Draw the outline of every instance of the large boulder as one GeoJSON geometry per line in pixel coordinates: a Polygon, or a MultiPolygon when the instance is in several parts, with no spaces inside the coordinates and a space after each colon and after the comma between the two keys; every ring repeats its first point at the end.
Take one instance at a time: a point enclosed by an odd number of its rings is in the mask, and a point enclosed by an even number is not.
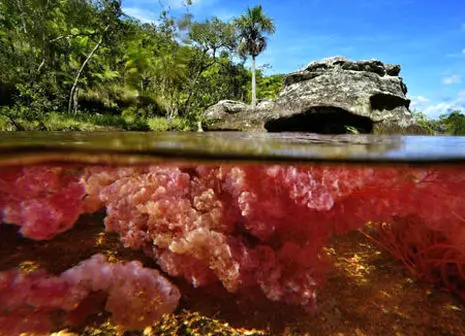
{"type": "Polygon", "coordinates": [[[285,78],[283,88],[275,102],[266,101],[259,104],[255,110],[243,103],[228,101],[222,101],[206,110],[204,117],[206,121],[205,128],[211,130],[266,131],[274,132],[289,131],[324,133],[395,133],[420,134],[425,132],[414,120],[409,110],[410,100],[406,98],[407,88],[399,75],[401,66],[385,64],[377,60],[359,61],[352,61],[342,57],[333,57],[308,64],[305,68],[288,74],[285,78]]]}
{"type": "Polygon", "coordinates": [[[229,100],[221,100],[216,104],[209,107],[203,114],[203,129],[208,130],[237,131],[267,131],[264,127],[265,122],[271,119],[271,114],[274,108],[274,102],[268,100],[260,101],[254,110],[250,105],[240,102],[229,100]]]}

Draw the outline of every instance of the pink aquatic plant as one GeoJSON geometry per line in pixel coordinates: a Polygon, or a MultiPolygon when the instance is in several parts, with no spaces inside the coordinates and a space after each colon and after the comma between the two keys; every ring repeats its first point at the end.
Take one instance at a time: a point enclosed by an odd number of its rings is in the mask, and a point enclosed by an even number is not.
{"type": "MultiPolygon", "coordinates": [[[[171,167],[152,167],[146,171],[120,178],[100,189],[98,198],[106,207],[107,216],[105,222],[107,230],[119,232],[125,246],[144,250],[154,256],[164,271],[173,276],[183,276],[195,286],[202,286],[219,280],[228,291],[234,292],[251,287],[258,287],[269,299],[301,304],[311,308],[315,302],[315,289],[323,281],[326,267],[321,251],[328,236],[332,231],[327,212],[331,210],[339,197],[338,190],[329,190],[323,182],[326,172],[316,171],[313,177],[307,169],[299,170],[292,167],[236,167],[228,166],[216,167],[200,166],[192,169],[182,169],[171,167]]],[[[86,190],[98,190],[91,185],[98,181],[94,180],[86,184],[86,190]]],[[[116,169],[115,175],[122,176],[116,169]]]]}
{"type": "MultiPolygon", "coordinates": [[[[98,199],[107,206],[106,229],[119,232],[125,245],[134,248],[141,248],[154,255],[163,269],[170,275],[183,276],[197,287],[219,279],[228,290],[233,291],[257,284],[269,299],[302,304],[311,307],[314,302],[315,288],[323,281],[326,268],[321,250],[330,235],[360,228],[368,222],[385,223],[396,230],[395,239],[379,226],[380,239],[397,249],[387,248],[395,256],[404,261],[408,259],[415,264],[417,274],[442,274],[429,278],[463,294],[465,279],[465,207],[465,174],[452,166],[433,167],[402,165],[388,167],[303,165],[299,166],[223,166],[219,167],[203,166],[187,169],[156,167],[132,174],[126,169],[114,169],[114,183],[108,183],[110,172],[105,172],[106,187],[92,189],[99,192],[98,199]],[[436,240],[426,239],[425,232],[442,237],[439,245],[436,240]],[[424,250],[419,243],[433,246],[424,250]],[[408,226],[402,224],[407,219],[412,223],[408,226]]],[[[85,183],[87,190],[99,179],[96,174],[91,174],[95,180],[85,183]]]]}
{"type": "Polygon", "coordinates": [[[113,314],[113,318],[116,323],[127,329],[142,328],[158,320],[163,314],[173,312],[177,305],[180,297],[178,289],[173,285],[156,270],[142,267],[140,262],[134,261],[124,264],[109,264],[103,255],[99,254],[64,272],[59,276],[53,276],[42,270],[36,271],[29,274],[24,274],[16,270],[0,273],[0,335],[18,335],[23,332],[46,333],[53,329],[57,321],[57,312],[61,312],[61,318],[63,322],[78,309],[81,302],[93,292],[104,291],[108,296],[105,309],[113,314]]]}
{"type": "Polygon", "coordinates": [[[2,168],[0,172],[0,221],[21,226],[21,233],[26,237],[38,240],[50,239],[55,235],[71,228],[79,217],[83,210],[82,200],[85,194],[83,186],[79,182],[81,170],[68,166],[30,166],[26,167],[20,167],[2,168]]]}
{"type": "MultiPolygon", "coordinates": [[[[19,225],[24,236],[35,239],[48,239],[72,226],[81,213],[106,210],[105,226],[108,231],[118,232],[125,247],[142,250],[155,259],[165,273],[174,277],[183,277],[194,286],[205,286],[219,282],[230,292],[249,293],[258,290],[271,300],[299,304],[312,311],[315,307],[316,290],[323,283],[328,266],[322,249],[330,236],[361,228],[369,221],[378,223],[379,241],[399,259],[409,261],[418,272],[432,274],[441,273],[440,279],[448,288],[463,293],[465,256],[465,173],[451,166],[433,167],[403,165],[375,166],[313,165],[225,165],[112,167],[60,168],[45,166],[5,169],[0,174],[0,206],[3,210],[2,221],[19,225]],[[441,240],[427,240],[424,232],[432,232],[441,240]],[[427,246],[431,242],[439,245],[432,249],[427,246]]],[[[95,286],[105,286],[105,279],[82,267],[81,278],[95,279],[95,286]]],[[[112,308],[115,318],[119,321],[117,309],[112,308]]]]}

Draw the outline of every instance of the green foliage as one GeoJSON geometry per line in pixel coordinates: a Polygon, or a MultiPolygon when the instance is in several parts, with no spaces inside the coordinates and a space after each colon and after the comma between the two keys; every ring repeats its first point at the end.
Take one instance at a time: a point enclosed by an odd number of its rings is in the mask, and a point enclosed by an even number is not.
{"type": "Polygon", "coordinates": [[[464,136],[465,134],[465,115],[460,111],[456,110],[440,116],[440,122],[445,126],[447,134],[452,135],[464,136]]]}
{"type": "Polygon", "coordinates": [[[351,134],[360,134],[360,132],[356,127],[349,125],[345,125],[344,128],[346,131],[346,133],[351,134]]]}
{"type": "Polygon", "coordinates": [[[65,131],[155,131],[159,132],[164,131],[183,131],[196,130],[183,119],[177,117],[169,121],[166,117],[140,118],[133,118],[130,112],[124,110],[124,115],[96,114],[91,114],[83,112],[70,115],[66,113],[53,112],[39,116],[38,119],[30,120],[23,118],[17,118],[13,119],[6,115],[0,113],[0,131],[65,131]]]}
{"type": "Polygon", "coordinates": [[[166,131],[187,131],[192,129],[186,124],[185,120],[180,118],[176,118],[169,120],[167,118],[158,117],[152,118],[147,119],[147,124],[150,130],[159,132],[166,131]]]}
{"type": "Polygon", "coordinates": [[[419,124],[421,126],[427,130],[429,135],[442,134],[461,136],[465,136],[465,115],[460,111],[456,110],[454,111],[450,111],[447,113],[440,116],[439,120],[432,120],[428,119],[424,113],[417,111],[413,111],[412,114],[415,119],[419,124]]]}
{"type": "Polygon", "coordinates": [[[275,31],[275,27],[272,20],[265,15],[261,5],[246,9],[247,13],[234,20],[234,23],[238,31],[239,41],[239,45],[238,50],[241,57],[245,58],[250,55],[252,59],[252,74],[251,97],[252,106],[256,107],[256,92],[255,59],[267,46],[267,39],[264,34],[273,34],[275,31]]]}
{"type": "Polygon", "coordinates": [[[96,120],[90,116],[86,119],[84,115],[80,114],[76,116],[70,116],[66,114],[53,112],[47,115],[44,121],[44,125],[47,131],[99,131],[107,129],[95,122],[96,120]]]}
{"type": "MultiPolygon", "coordinates": [[[[238,44],[236,25],[224,22],[216,17],[197,23],[187,14],[176,22],[167,11],[162,12],[158,24],[144,24],[123,14],[120,0],[0,0],[0,129],[87,130],[116,129],[129,130],[161,130],[195,128],[205,108],[221,99],[246,100],[251,95],[247,85],[251,77],[250,72],[233,61],[238,44]]],[[[266,77],[259,73],[257,94],[261,98],[274,98],[283,78],[266,77]]],[[[249,13],[258,33],[272,32],[274,28],[270,19],[266,18],[260,8],[249,13]]]]}
{"type": "Polygon", "coordinates": [[[12,123],[11,119],[6,116],[7,115],[1,115],[0,113],[0,131],[15,131],[17,130],[16,126],[12,123]]]}
{"type": "Polygon", "coordinates": [[[257,99],[276,99],[278,94],[283,87],[284,79],[284,75],[280,74],[268,76],[264,76],[261,71],[257,71],[257,99]]]}
{"type": "Polygon", "coordinates": [[[416,122],[422,127],[423,127],[428,135],[433,135],[437,132],[435,132],[436,124],[435,126],[435,121],[428,119],[426,115],[422,112],[414,110],[413,112],[412,110],[412,115],[416,122]]]}
{"type": "Polygon", "coordinates": [[[213,57],[216,57],[217,52],[222,51],[230,52],[235,49],[236,45],[235,27],[231,24],[224,22],[214,16],[211,20],[206,19],[203,23],[195,22],[191,23],[187,41],[192,41],[194,45],[198,47],[201,52],[206,52],[211,51],[213,57]]]}
{"type": "Polygon", "coordinates": [[[239,51],[242,56],[251,56],[254,58],[260,54],[267,46],[267,40],[264,34],[273,34],[275,31],[275,27],[272,20],[266,16],[261,5],[252,8],[248,8],[246,14],[239,17],[234,22],[239,32],[240,41],[239,46],[239,51]]]}

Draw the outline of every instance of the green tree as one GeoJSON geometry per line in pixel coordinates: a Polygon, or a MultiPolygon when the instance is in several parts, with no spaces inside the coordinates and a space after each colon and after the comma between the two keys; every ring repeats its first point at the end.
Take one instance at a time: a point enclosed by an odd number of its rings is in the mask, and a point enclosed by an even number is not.
{"type": "Polygon", "coordinates": [[[250,79],[249,72],[240,64],[234,64],[228,57],[219,57],[217,63],[213,65],[203,73],[196,87],[197,92],[195,102],[201,112],[206,107],[214,104],[221,100],[228,99],[244,101],[250,91],[246,89],[250,79]]]}
{"type": "Polygon", "coordinates": [[[266,76],[258,69],[256,78],[257,82],[257,99],[276,99],[278,94],[281,90],[283,85],[284,79],[284,75],[280,74],[266,76]]]}
{"type": "MultiPolygon", "coordinates": [[[[7,120],[7,127],[30,130],[41,129],[51,129],[47,123],[53,118],[57,121],[71,121],[71,129],[78,129],[81,122],[88,124],[104,119],[105,125],[135,129],[148,123],[148,119],[163,117],[169,120],[180,117],[189,122],[197,121],[205,108],[221,99],[246,100],[249,94],[247,87],[251,74],[242,64],[233,62],[237,47],[237,31],[235,25],[213,18],[197,23],[187,13],[182,20],[175,21],[168,10],[162,12],[157,23],[147,24],[125,15],[121,10],[121,0],[3,0],[0,4],[0,120],[7,120]]],[[[272,96],[275,85],[264,77],[263,85],[258,84],[257,94],[261,97],[272,96]]]]}
{"type": "Polygon", "coordinates": [[[187,90],[187,97],[183,104],[183,109],[184,113],[189,114],[193,100],[197,98],[199,82],[205,72],[216,64],[222,65],[218,58],[221,53],[221,58],[229,58],[230,54],[237,46],[234,26],[215,17],[210,20],[208,19],[203,22],[195,22],[190,25],[186,40],[193,48],[193,57],[190,68],[190,81],[187,90]]]}
{"type": "Polygon", "coordinates": [[[440,116],[440,122],[446,127],[447,133],[447,134],[452,135],[462,136],[465,135],[465,116],[462,112],[458,110],[455,110],[440,116]]]}
{"type": "Polygon", "coordinates": [[[262,51],[266,49],[267,43],[267,39],[264,35],[265,33],[272,34],[275,32],[275,26],[272,19],[268,18],[263,11],[262,6],[259,5],[252,8],[248,8],[246,15],[243,14],[238,18],[233,21],[238,30],[239,40],[239,52],[242,57],[251,56],[252,62],[252,99],[251,103],[254,108],[256,105],[256,73],[255,59],[262,51]]]}
{"type": "MultiPolygon", "coordinates": [[[[110,41],[114,42],[110,36],[111,34],[114,40],[116,34],[112,34],[114,29],[115,31],[120,23],[119,19],[122,14],[121,7],[121,0],[98,0],[96,4],[98,11],[97,13],[99,20],[98,34],[99,36],[98,40],[87,55],[76,73],[70,92],[68,104],[68,114],[73,110],[76,115],[77,111],[77,95],[76,93],[81,75],[90,60],[105,41],[109,42],[110,41]]],[[[84,44],[87,44],[86,39],[84,44]]]]}
{"type": "Polygon", "coordinates": [[[421,111],[413,110],[411,113],[416,122],[426,130],[427,134],[432,135],[436,134],[435,133],[435,121],[428,119],[426,115],[422,112],[421,111]]]}

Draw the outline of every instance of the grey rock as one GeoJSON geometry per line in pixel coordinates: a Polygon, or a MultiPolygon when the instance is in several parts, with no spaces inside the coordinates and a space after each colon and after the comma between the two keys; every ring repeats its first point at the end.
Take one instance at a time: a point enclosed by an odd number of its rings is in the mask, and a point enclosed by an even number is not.
{"type": "Polygon", "coordinates": [[[247,108],[247,104],[241,102],[230,100],[221,100],[216,104],[207,109],[204,114],[204,118],[209,119],[218,119],[223,118],[231,114],[234,114],[242,111],[247,108]]]}
{"type": "Polygon", "coordinates": [[[202,125],[203,130],[232,131],[266,131],[264,128],[264,124],[272,115],[274,108],[274,102],[270,100],[259,101],[256,108],[254,110],[251,106],[244,103],[230,100],[223,100],[211,106],[204,112],[203,117],[204,121],[202,125]]]}
{"type": "Polygon", "coordinates": [[[386,64],[385,63],[386,74],[392,76],[398,76],[401,70],[401,69],[400,65],[386,64]]]}
{"type": "Polygon", "coordinates": [[[206,110],[204,117],[208,124],[207,130],[269,131],[275,132],[284,131],[293,131],[323,133],[375,133],[390,134],[394,133],[421,134],[425,131],[415,122],[409,110],[410,100],[406,98],[407,88],[399,74],[400,65],[385,64],[378,60],[352,61],[339,56],[309,63],[306,67],[287,75],[284,80],[284,85],[275,102],[269,101],[260,102],[255,110],[243,103],[228,101],[222,101],[206,110]]]}

